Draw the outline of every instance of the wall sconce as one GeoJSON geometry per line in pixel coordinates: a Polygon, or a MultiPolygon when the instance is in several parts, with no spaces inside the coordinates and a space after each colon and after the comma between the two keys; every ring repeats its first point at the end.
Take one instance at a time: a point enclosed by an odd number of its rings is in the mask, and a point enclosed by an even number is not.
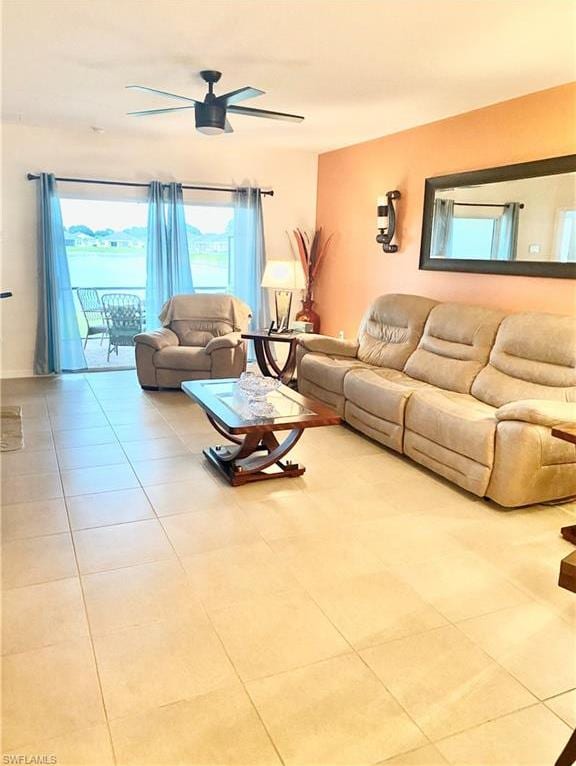
{"type": "Polygon", "coordinates": [[[377,242],[382,245],[383,251],[389,253],[394,253],[398,251],[398,244],[391,244],[395,234],[396,224],[396,214],[393,201],[401,198],[401,193],[397,190],[386,192],[385,197],[378,197],[377,202],[377,225],[379,232],[376,238],[377,242]]]}

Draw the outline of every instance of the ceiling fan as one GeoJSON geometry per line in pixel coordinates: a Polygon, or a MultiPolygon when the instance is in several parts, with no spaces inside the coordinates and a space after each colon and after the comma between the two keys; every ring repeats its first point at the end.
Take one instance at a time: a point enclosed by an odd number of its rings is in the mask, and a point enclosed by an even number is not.
{"type": "Polygon", "coordinates": [[[235,105],[240,101],[262,95],[264,91],[250,87],[245,87],[217,96],[213,92],[214,84],[220,80],[221,72],[210,70],[203,70],[199,74],[208,85],[208,91],[202,102],[198,100],[140,85],[127,85],[128,89],[142,90],[187,102],[191,105],[168,108],[164,108],[141,111],[129,112],[129,116],[140,116],[153,115],[194,109],[196,127],[198,131],[210,135],[234,132],[227,118],[227,112],[243,115],[295,122],[301,122],[305,118],[301,116],[235,105]]]}

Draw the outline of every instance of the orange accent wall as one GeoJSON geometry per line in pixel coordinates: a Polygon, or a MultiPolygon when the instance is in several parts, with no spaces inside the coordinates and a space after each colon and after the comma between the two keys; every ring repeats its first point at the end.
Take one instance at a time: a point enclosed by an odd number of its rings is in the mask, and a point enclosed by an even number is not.
{"type": "Polygon", "coordinates": [[[322,318],[322,333],[335,334],[342,329],[349,336],[354,336],[364,309],[375,296],[388,292],[416,293],[438,299],[477,303],[513,311],[531,310],[570,314],[576,312],[576,284],[575,280],[422,271],[418,269],[425,178],[455,172],[485,168],[576,153],[576,83],[570,83],[360,144],[323,154],[319,158],[317,225],[336,235],[318,285],[317,308],[322,318]],[[400,250],[395,254],[385,254],[376,242],[376,198],[395,187],[403,194],[398,206],[398,235],[400,250]]]}

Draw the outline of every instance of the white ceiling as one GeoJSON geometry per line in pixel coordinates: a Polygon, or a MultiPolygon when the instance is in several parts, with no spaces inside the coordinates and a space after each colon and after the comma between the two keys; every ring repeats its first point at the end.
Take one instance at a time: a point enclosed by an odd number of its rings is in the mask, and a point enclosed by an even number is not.
{"type": "Polygon", "coordinates": [[[103,128],[108,132],[181,137],[190,134],[190,139],[260,144],[321,151],[365,140],[576,79],[576,0],[3,0],[3,119],[27,124],[103,128]],[[140,119],[124,115],[130,110],[179,105],[175,102],[123,89],[126,84],[140,84],[201,98],[206,89],[196,73],[205,67],[222,70],[221,92],[249,85],[265,90],[267,94],[244,105],[303,114],[307,118],[301,125],[236,116],[231,119],[235,134],[208,138],[195,133],[193,111],[140,119]]]}

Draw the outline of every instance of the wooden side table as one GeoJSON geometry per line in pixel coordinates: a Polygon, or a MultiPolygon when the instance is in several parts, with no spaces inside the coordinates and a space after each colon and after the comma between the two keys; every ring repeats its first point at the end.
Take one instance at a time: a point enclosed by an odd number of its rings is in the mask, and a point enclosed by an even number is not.
{"type": "MultiPolygon", "coordinates": [[[[555,437],[571,443],[576,444],[576,426],[567,424],[563,425],[559,425],[552,428],[551,433],[555,437]]],[[[561,528],[561,534],[565,539],[575,545],[576,545],[576,525],[570,525],[561,528]]]]}
{"type": "Polygon", "coordinates": [[[257,330],[253,332],[243,333],[241,337],[246,340],[252,340],[254,344],[257,362],[261,373],[265,376],[278,378],[284,385],[289,385],[292,380],[296,366],[297,333],[275,333],[269,334],[267,330],[257,330]],[[287,358],[283,367],[279,366],[274,357],[271,343],[289,343],[289,349],[287,358]]]}
{"type": "MultiPolygon", "coordinates": [[[[573,552],[563,559],[560,567],[559,582],[559,586],[576,594],[576,552],[573,552]]],[[[576,761],[576,731],[574,731],[556,762],[554,766],[572,766],[576,761]]]]}

